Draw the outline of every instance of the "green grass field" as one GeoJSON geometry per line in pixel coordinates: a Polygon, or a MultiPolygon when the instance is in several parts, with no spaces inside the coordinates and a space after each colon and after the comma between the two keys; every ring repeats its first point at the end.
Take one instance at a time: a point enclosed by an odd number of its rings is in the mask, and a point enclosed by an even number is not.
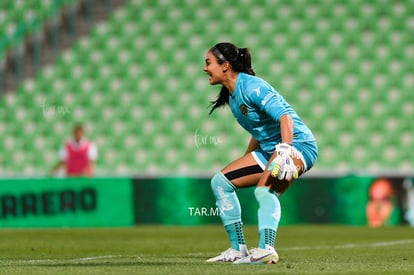
{"type": "MultiPolygon", "coordinates": [[[[414,228],[402,227],[375,229],[363,227],[329,226],[282,226],[278,231],[277,248],[281,260],[275,265],[236,265],[225,263],[204,264],[205,259],[215,255],[229,246],[223,226],[181,227],[153,226],[140,226],[133,228],[83,229],[11,229],[0,230],[0,274],[171,274],[297,274],[414,274],[414,228]]],[[[246,226],[245,231],[248,247],[257,246],[258,239],[256,226],[246,226]]]]}

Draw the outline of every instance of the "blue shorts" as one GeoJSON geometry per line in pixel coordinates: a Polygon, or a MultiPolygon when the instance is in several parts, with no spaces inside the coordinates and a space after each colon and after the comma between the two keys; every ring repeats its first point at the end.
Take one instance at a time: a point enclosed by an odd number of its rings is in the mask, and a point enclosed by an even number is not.
{"type": "MultiPolygon", "coordinates": [[[[293,151],[292,154],[297,156],[297,158],[301,159],[305,166],[303,173],[311,169],[314,165],[317,159],[318,155],[318,150],[316,142],[293,142],[292,147],[293,151]]],[[[261,150],[263,149],[259,149],[252,152],[254,158],[260,167],[264,170],[269,160],[274,152],[268,152],[261,150]]]]}

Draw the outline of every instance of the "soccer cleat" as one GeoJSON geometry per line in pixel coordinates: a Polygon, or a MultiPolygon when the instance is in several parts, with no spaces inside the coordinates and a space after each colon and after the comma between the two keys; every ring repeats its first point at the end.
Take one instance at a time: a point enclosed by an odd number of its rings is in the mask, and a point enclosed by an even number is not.
{"type": "Polygon", "coordinates": [[[218,256],[206,260],[206,262],[233,262],[247,256],[248,255],[248,251],[243,249],[240,251],[236,250],[232,248],[229,248],[218,256]]]}
{"type": "Polygon", "coordinates": [[[244,257],[240,259],[233,262],[235,264],[275,264],[279,261],[279,257],[276,251],[272,250],[257,248],[255,248],[250,251],[250,255],[244,257]]]}

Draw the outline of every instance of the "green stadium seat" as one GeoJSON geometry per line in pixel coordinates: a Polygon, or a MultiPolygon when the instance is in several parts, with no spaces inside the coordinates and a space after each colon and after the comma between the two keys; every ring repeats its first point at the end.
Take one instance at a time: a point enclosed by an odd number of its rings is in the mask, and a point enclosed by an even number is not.
{"type": "MultiPolygon", "coordinates": [[[[413,29],[411,1],[370,3],[356,0],[340,3],[326,0],[322,5],[304,1],[268,1],[260,5],[254,1],[217,0],[209,2],[187,1],[185,5],[177,6],[171,1],[152,2],[131,0],[116,10],[108,20],[98,23],[89,34],[63,53],[55,63],[42,69],[35,78],[20,85],[15,97],[7,96],[0,103],[0,116],[5,119],[0,124],[0,148],[11,154],[8,146],[15,145],[17,149],[10,163],[0,156],[0,166],[11,171],[26,171],[47,170],[56,160],[56,154],[62,140],[70,136],[71,125],[79,120],[86,123],[99,147],[98,171],[104,174],[128,174],[166,172],[214,172],[244,153],[249,137],[236,123],[229,110],[220,110],[208,117],[208,104],[218,93],[220,87],[211,87],[203,71],[205,51],[219,41],[232,41],[241,46],[251,48],[256,72],[274,86],[294,107],[314,132],[319,144],[320,156],[314,170],[352,171],[367,167],[373,171],[384,168],[397,170],[412,165],[411,157],[405,148],[413,146],[411,118],[414,114],[413,77],[410,70],[414,52],[409,34],[413,29]],[[63,107],[69,110],[69,115],[45,114],[42,108],[44,104],[49,107],[63,107]],[[384,133],[402,133],[394,140],[389,140],[384,133]],[[206,144],[196,144],[196,134],[207,139],[206,144]],[[36,162],[36,155],[41,155],[42,161],[36,162]],[[27,142],[29,136],[35,142],[27,142]]],[[[0,4],[0,29],[7,31],[37,16],[43,20],[52,15],[51,1],[7,1],[0,4]],[[1,12],[12,5],[14,12],[1,12]]],[[[62,5],[77,4],[70,0],[62,1],[62,5]]]]}

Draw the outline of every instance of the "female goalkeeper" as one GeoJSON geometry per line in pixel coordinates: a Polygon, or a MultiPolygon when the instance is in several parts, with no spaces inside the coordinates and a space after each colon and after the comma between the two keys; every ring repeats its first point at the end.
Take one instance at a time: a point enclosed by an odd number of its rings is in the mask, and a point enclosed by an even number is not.
{"type": "Polygon", "coordinates": [[[218,43],[206,53],[204,70],[209,76],[210,85],[222,85],[220,92],[216,100],[212,102],[210,114],[217,108],[228,104],[234,116],[242,127],[252,135],[245,154],[225,167],[212,178],[211,185],[216,201],[216,206],[220,208],[222,212],[221,218],[231,243],[231,247],[217,256],[207,260],[207,262],[262,263],[276,263],[279,257],[274,248],[276,233],[281,215],[281,209],[278,197],[286,190],[295,179],[313,166],[317,158],[317,144],[312,133],[293,109],[277,91],[263,79],[256,77],[251,65],[251,58],[250,51],[246,48],[239,48],[230,43],[218,43]],[[256,186],[254,194],[259,204],[258,215],[259,243],[258,248],[247,251],[242,227],[241,212],[240,204],[236,192],[237,188],[256,186]]]}

